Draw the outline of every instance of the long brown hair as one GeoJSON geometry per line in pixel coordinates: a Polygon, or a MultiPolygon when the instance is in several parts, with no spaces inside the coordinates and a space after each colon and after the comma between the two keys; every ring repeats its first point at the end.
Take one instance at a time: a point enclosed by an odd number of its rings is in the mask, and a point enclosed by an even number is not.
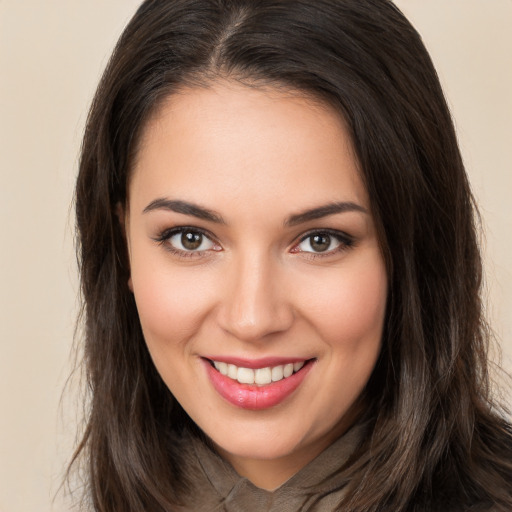
{"type": "Polygon", "coordinates": [[[302,91],[323,100],[336,109],[348,124],[378,229],[387,264],[390,286],[382,353],[365,391],[369,406],[363,418],[371,424],[370,435],[358,449],[348,470],[351,485],[342,509],[350,512],[464,510],[472,506],[503,511],[512,509],[512,431],[503,411],[492,401],[487,360],[488,333],[480,304],[482,269],[478,247],[475,206],[460,155],[453,125],[434,67],[417,32],[389,0],[145,0],[121,36],[99,86],[90,111],[82,149],[76,192],[78,255],[83,297],[84,361],[91,396],[85,433],[73,460],[84,459],[88,468],[88,495],[94,510],[105,512],[169,511],[186,497],[188,488],[177,433],[193,426],[162,381],[152,363],[143,338],[134,299],[127,286],[129,272],[124,240],[115,209],[126,201],[127,180],[142,128],[164,99],[184,85],[207,84],[221,76],[256,86],[260,83],[302,91]]]}

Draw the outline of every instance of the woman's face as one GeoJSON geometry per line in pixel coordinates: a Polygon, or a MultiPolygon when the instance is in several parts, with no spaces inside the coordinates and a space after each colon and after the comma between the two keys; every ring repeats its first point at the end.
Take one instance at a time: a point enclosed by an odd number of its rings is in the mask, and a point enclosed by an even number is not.
{"type": "Polygon", "coordinates": [[[281,483],[260,468],[279,466],[283,481],[323,450],[349,426],[361,405],[357,401],[373,369],[380,350],[387,291],[387,277],[365,188],[360,178],[347,130],[337,113],[303,96],[273,89],[257,89],[230,83],[217,83],[208,88],[187,89],[170,97],[145,128],[130,184],[125,224],[131,269],[130,287],[134,293],[145,339],[153,360],[163,380],[188,414],[239,472],[265,488],[281,483]]]}

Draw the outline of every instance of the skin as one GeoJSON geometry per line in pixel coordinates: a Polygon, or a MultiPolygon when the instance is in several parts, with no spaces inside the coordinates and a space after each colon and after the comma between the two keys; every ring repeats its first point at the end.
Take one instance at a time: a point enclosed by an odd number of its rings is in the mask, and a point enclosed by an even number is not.
{"type": "Polygon", "coordinates": [[[130,181],[127,207],[123,213],[131,270],[129,285],[134,294],[147,346],[159,373],[177,400],[237,471],[261,488],[275,489],[313,459],[350,426],[363,406],[358,399],[372,372],[380,350],[387,291],[387,277],[366,192],[343,120],[327,106],[297,93],[269,88],[252,88],[229,82],[216,82],[209,87],[186,89],[169,97],[145,128],[130,181]],[[256,411],[237,407],[220,396],[209,381],[203,358],[211,354],[254,359],[265,357],[290,357],[315,360],[299,387],[279,405],[256,411]],[[167,209],[160,200],[184,201],[216,213],[217,221],[167,209]],[[198,250],[187,250],[181,243],[181,232],[170,237],[169,229],[191,227],[206,234],[198,250]],[[318,215],[319,219],[291,218],[307,210],[342,202],[351,203],[349,210],[318,215]],[[327,250],[319,252],[309,236],[311,231],[341,232],[341,238],[330,237],[327,250]]]}

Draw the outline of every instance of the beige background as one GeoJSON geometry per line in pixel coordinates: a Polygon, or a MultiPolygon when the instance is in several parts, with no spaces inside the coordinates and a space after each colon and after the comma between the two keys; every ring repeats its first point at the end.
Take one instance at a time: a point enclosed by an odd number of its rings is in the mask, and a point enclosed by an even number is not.
{"type": "MultiPolygon", "coordinates": [[[[70,206],[79,145],[89,102],[113,44],[139,0],[0,0],[0,512],[38,512],[70,510],[59,497],[52,503],[52,497],[59,487],[63,466],[69,456],[75,432],[75,401],[71,390],[58,408],[63,385],[71,370],[70,352],[76,306],[77,286],[73,252],[73,218],[70,206]]],[[[509,199],[512,192],[512,0],[396,0],[422,34],[436,64],[454,114],[465,159],[487,229],[486,255],[490,310],[497,333],[502,338],[507,368],[512,368],[512,210],[509,199]]]]}

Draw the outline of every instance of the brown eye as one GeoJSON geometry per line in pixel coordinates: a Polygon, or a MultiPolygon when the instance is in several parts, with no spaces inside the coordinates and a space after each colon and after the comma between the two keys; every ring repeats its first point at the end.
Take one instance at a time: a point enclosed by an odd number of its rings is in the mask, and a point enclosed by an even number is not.
{"type": "Polygon", "coordinates": [[[292,252],[297,252],[318,254],[323,253],[331,254],[343,249],[351,247],[353,244],[353,239],[348,235],[342,232],[334,231],[316,231],[308,234],[303,237],[298,245],[296,245],[292,252]]]}
{"type": "Polygon", "coordinates": [[[166,243],[170,245],[173,249],[183,253],[187,253],[200,252],[212,250],[218,250],[217,245],[206,235],[200,231],[188,228],[180,228],[175,230],[170,236],[165,236],[166,243]]]}
{"type": "Polygon", "coordinates": [[[204,236],[200,233],[194,232],[183,232],[181,236],[181,243],[183,247],[187,250],[197,250],[201,245],[204,236]]]}
{"type": "Polygon", "coordinates": [[[324,232],[319,232],[308,235],[304,238],[298,246],[298,248],[301,252],[318,253],[326,252],[335,249],[341,245],[341,241],[334,236],[324,232]]]}
{"type": "Polygon", "coordinates": [[[326,234],[317,234],[310,237],[310,245],[312,249],[316,252],[323,252],[329,249],[331,242],[331,237],[326,234]]]}

